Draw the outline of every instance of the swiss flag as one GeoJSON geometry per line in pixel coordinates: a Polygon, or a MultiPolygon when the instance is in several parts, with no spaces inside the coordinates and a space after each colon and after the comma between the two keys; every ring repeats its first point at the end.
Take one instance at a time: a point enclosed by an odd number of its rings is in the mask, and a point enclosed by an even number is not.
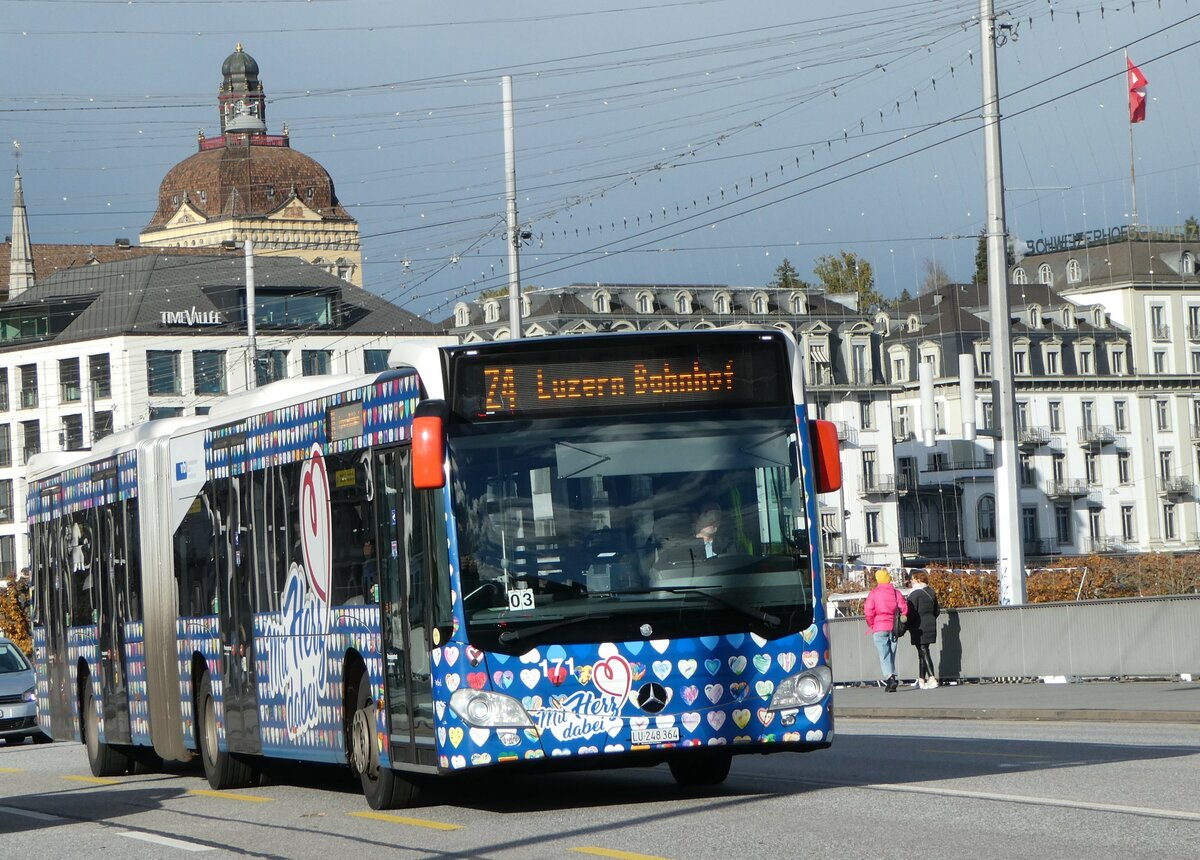
{"type": "Polygon", "coordinates": [[[1130,119],[1130,123],[1137,123],[1145,120],[1146,112],[1146,86],[1148,82],[1140,69],[1127,58],[1130,119]]]}

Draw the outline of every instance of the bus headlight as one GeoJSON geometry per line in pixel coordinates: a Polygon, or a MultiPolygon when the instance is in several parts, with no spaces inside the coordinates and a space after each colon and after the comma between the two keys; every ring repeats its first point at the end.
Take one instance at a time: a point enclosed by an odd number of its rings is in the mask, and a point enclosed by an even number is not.
{"type": "Polygon", "coordinates": [[[501,727],[524,728],[533,726],[528,714],[518,700],[499,693],[460,688],[451,695],[449,704],[451,709],[458,717],[471,726],[496,728],[501,727]]]}
{"type": "Polygon", "coordinates": [[[768,710],[775,711],[799,708],[814,704],[824,699],[830,692],[832,685],[832,672],[828,666],[817,666],[817,667],[789,677],[780,682],[773,695],[768,710]]]}

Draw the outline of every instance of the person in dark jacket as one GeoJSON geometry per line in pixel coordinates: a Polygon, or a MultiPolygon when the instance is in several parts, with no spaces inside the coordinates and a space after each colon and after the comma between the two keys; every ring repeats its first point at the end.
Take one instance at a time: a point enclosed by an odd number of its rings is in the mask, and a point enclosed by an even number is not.
{"type": "Polygon", "coordinates": [[[940,610],[936,594],[925,582],[920,572],[915,572],[909,577],[912,590],[907,597],[908,613],[908,624],[910,640],[917,650],[919,663],[919,675],[917,686],[921,689],[931,689],[939,686],[930,652],[930,646],[937,641],[937,620],[940,610]]]}

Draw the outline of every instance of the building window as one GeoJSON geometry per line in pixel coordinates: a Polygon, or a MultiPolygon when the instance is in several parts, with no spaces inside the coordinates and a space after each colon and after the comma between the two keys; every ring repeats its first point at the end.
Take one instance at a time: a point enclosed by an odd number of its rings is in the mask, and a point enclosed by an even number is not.
{"type": "Polygon", "coordinates": [[[10,523],[14,522],[13,500],[13,484],[12,480],[4,480],[0,482],[0,522],[5,523],[10,523]]]}
{"type": "Polygon", "coordinates": [[[63,449],[68,451],[81,450],[84,446],[83,417],[80,413],[63,416],[63,438],[61,442],[63,449]]]}
{"type": "Polygon", "coordinates": [[[677,314],[684,315],[692,313],[691,300],[691,296],[685,292],[676,293],[675,300],[675,310],[677,314]]]}
{"type": "Polygon", "coordinates": [[[40,422],[36,420],[21,422],[22,440],[22,463],[27,463],[31,456],[41,452],[40,422]]]}
{"type": "Polygon", "coordinates": [[[1045,285],[1052,285],[1053,281],[1053,273],[1050,265],[1044,263],[1039,267],[1038,274],[1038,282],[1045,285]]]}
{"type": "Polygon", "coordinates": [[[0,467],[10,467],[12,463],[11,438],[11,426],[7,424],[0,425],[0,467]]]}
{"type": "Polygon", "coordinates": [[[1166,322],[1166,306],[1161,304],[1153,304],[1149,306],[1150,314],[1150,328],[1151,337],[1155,340],[1168,340],[1170,336],[1170,332],[1169,327],[1166,322]]]}
{"type": "Polygon", "coordinates": [[[1152,355],[1153,373],[1160,374],[1166,373],[1167,363],[1167,354],[1165,350],[1155,350],[1152,355]]]}
{"type": "Polygon", "coordinates": [[[180,351],[150,351],[146,352],[147,372],[147,393],[152,396],[180,395],[181,391],[180,370],[180,351]]]}
{"type": "Polygon", "coordinates": [[[991,375],[991,354],[990,350],[981,350],[978,355],[978,375],[985,376],[991,375]]]}
{"type": "Polygon", "coordinates": [[[113,412],[109,410],[99,411],[93,413],[93,441],[98,440],[110,435],[114,432],[113,412]]]}
{"type": "Polygon", "coordinates": [[[1037,511],[1036,507],[1022,507],[1021,513],[1022,517],[1022,535],[1023,541],[1027,544],[1036,544],[1039,538],[1037,511]]]}
{"type": "Polygon", "coordinates": [[[494,323],[499,320],[500,306],[497,301],[490,300],[484,303],[484,313],[485,323],[494,323]]]}
{"type": "Polygon", "coordinates": [[[224,351],[205,351],[194,351],[193,356],[194,387],[196,395],[216,395],[226,393],[226,356],[224,351]]]}
{"type": "Polygon", "coordinates": [[[1063,432],[1063,405],[1061,401],[1049,401],[1048,405],[1050,426],[1050,430],[1054,433],[1059,433],[1063,432]]]}
{"type": "Polygon", "coordinates": [[[726,294],[722,293],[717,295],[715,302],[715,312],[720,315],[722,315],[730,313],[730,297],[726,294]]]}
{"type": "Polygon", "coordinates": [[[1055,524],[1056,540],[1059,545],[1069,545],[1073,542],[1071,508],[1069,505],[1061,504],[1055,505],[1055,524]]]}
{"type": "Polygon", "coordinates": [[[1082,280],[1081,271],[1081,265],[1077,259],[1070,259],[1067,264],[1066,269],[1067,282],[1070,284],[1078,283],[1082,280]]]}
{"type": "Polygon", "coordinates": [[[1081,375],[1089,375],[1093,373],[1092,353],[1090,348],[1084,348],[1079,350],[1077,358],[1078,370],[1081,375]]]}
{"type": "Polygon", "coordinates": [[[1014,351],[1013,360],[1013,369],[1015,375],[1027,375],[1029,372],[1027,354],[1024,350],[1014,351]]]}
{"type": "Polygon", "coordinates": [[[1113,375],[1121,376],[1126,374],[1125,363],[1125,352],[1123,348],[1112,350],[1110,354],[1110,361],[1111,371],[1113,375]]]}
{"type": "Polygon", "coordinates": [[[465,327],[469,325],[470,321],[470,313],[469,308],[465,305],[461,304],[455,307],[455,323],[456,327],[465,327]]]}
{"type": "Polygon", "coordinates": [[[1082,423],[1085,430],[1092,430],[1095,425],[1095,402],[1090,400],[1085,400],[1081,402],[1082,423]]]}
{"type": "Polygon", "coordinates": [[[330,352],[323,350],[302,350],[302,376],[313,376],[328,375],[330,371],[330,352]]]}
{"type": "Polygon", "coordinates": [[[21,391],[21,408],[26,409],[38,407],[38,377],[36,365],[22,365],[18,369],[21,391]]]}
{"type": "Polygon", "coordinates": [[[990,495],[985,495],[980,498],[977,507],[977,517],[978,539],[982,541],[995,541],[996,514],[994,497],[990,495]]]}
{"type": "Polygon", "coordinates": [[[1131,483],[1131,457],[1129,451],[1118,451],[1117,455],[1118,475],[1119,483],[1123,484],[1127,484],[1131,483]]]}
{"type": "Polygon", "coordinates": [[[1173,450],[1160,450],[1158,454],[1159,474],[1160,478],[1167,479],[1173,477],[1173,450]]]}
{"type": "Polygon", "coordinates": [[[1200,351],[1191,351],[1191,372],[1194,374],[1200,374],[1200,351]]]}
{"type": "Polygon", "coordinates": [[[1102,509],[1098,508],[1090,508],[1088,511],[1089,535],[1092,540],[1096,541],[1100,538],[1102,531],[1102,525],[1101,521],[1102,515],[1102,509]]]}
{"type": "Polygon", "coordinates": [[[864,450],[861,452],[862,464],[862,477],[864,486],[870,488],[876,486],[878,478],[876,466],[877,464],[877,452],[874,450],[864,450]]]}
{"type": "Polygon", "coordinates": [[[265,350],[257,353],[256,381],[257,386],[263,386],[275,381],[287,378],[287,352],[280,350],[265,350]]]}
{"type": "Polygon", "coordinates": [[[112,397],[109,354],[100,354],[89,356],[89,380],[93,398],[99,399],[112,397]]]}
{"type": "Polygon", "coordinates": [[[76,358],[63,359],[58,362],[60,393],[61,402],[79,402],[81,398],[80,383],[80,360],[76,358]]]}
{"type": "Polygon", "coordinates": [[[1060,360],[1060,353],[1056,350],[1051,350],[1046,352],[1046,373],[1049,375],[1057,375],[1061,373],[1060,360]]]}
{"type": "Polygon", "coordinates": [[[610,294],[606,291],[596,291],[592,297],[592,308],[594,313],[610,313],[610,294]]]}
{"type": "Polygon", "coordinates": [[[149,411],[149,416],[150,420],[158,420],[166,418],[181,417],[183,414],[183,407],[152,406],[149,411]]]}
{"type": "Polygon", "coordinates": [[[1028,284],[1028,276],[1023,267],[1018,267],[1013,270],[1013,284],[1028,284]]]}
{"type": "Polygon", "coordinates": [[[1135,518],[1134,507],[1131,505],[1122,505],[1121,510],[1122,532],[1122,538],[1126,543],[1136,541],[1135,518]]]}
{"type": "Polygon", "coordinates": [[[802,294],[796,293],[792,293],[789,298],[789,306],[792,314],[799,315],[804,313],[804,299],[802,294]]]}
{"type": "Polygon", "coordinates": [[[1182,255],[1181,262],[1181,270],[1183,274],[1191,275],[1195,273],[1195,265],[1193,255],[1189,252],[1185,251],[1182,255]]]}
{"type": "Polygon", "coordinates": [[[1174,503],[1164,503],[1162,507],[1163,517],[1163,536],[1165,540],[1173,540],[1177,539],[1176,523],[1176,507],[1174,503]]]}
{"type": "Polygon", "coordinates": [[[1024,430],[1028,428],[1029,424],[1028,414],[1029,412],[1029,405],[1027,401],[1017,401],[1015,405],[1015,416],[1017,429],[1024,430]]]}
{"type": "Polygon", "coordinates": [[[8,411],[10,407],[9,388],[9,373],[8,368],[0,368],[0,411],[8,411]]]}
{"type": "Polygon", "coordinates": [[[1127,401],[1122,399],[1114,400],[1114,419],[1115,429],[1119,432],[1125,432],[1128,430],[1127,401]]]}
{"type": "Polygon", "coordinates": [[[1098,456],[1093,452],[1086,452],[1084,456],[1085,468],[1085,477],[1089,485],[1095,485],[1099,483],[1098,471],[1098,456]]]}
{"type": "Polygon", "coordinates": [[[1060,453],[1056,453],[1052,455],[1052,480],[1059,485],[1065,481],[1065,455],[1060,453]]]}
{"type": "Polygon", "coordinates": [[[1170,414],[1169,401],[1165,399],[1156,399],[1154,405],[1156,428],[1160,431],[1166,431],[1170,429],[1170,414]]]}
{"type": "Polygon", "coordinates": [[[873,411],[873,401],[867,398],[859,399],[859,407],[860,425],[862,429],[869,430],[874,428],[873,411]]]}
{"type": "Polygon", "coordinates": [[[367,373],[375,373],[387,370],[390,350],[382,349],[366,349],[364,352],[364,371],[367,373]]]}
{"type": "Polygon", "coordinates": [[[907,370],[907,359],[903,356],[898,356],[893,358],[892,363],[892,382],[901,382],[908,381],[907,370]]]}
{"type": "Polygon", "coordinates": [[[1034,483],[1034,475],[1030,455],[1025,452],[1020,452],[1018,456],[1021,485],[1025,487],[1031,487],[1034,483]]]}
{"type": "Polygon", "coordinates": [[[994,408],[993,403],[989,400],[983,400],[981,403],[981,412],[982,418],[981,427],[984,429],[992,429],[994,426],[994,408]]]}
{"type": "Polygon", "coordinates": [[[752,312],[756,315],[762,316],[768,314],[768,301],[765,295],[759,293],[754,296],[752,304],[753,310],[752,312]]]}
{"type": "Polygon", "coordinates": [[[878,510],[868,510],[864,511],[865,519],[866,542],[873,545],[882,543],[880,526],[881,512],[878,510]]]}

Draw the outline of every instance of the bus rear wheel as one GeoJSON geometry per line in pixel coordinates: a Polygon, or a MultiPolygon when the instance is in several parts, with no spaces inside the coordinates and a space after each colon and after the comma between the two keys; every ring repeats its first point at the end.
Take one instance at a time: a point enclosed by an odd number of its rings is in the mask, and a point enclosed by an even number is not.
{"type": "Polygon", "coordinates": [[[348,740],[347,751],[349,764],[360,780],[366,800],[372,809],[379,810],[401,808],[411,805],[419,795],[419,787],[412,779],[400,774],[388,767],[381,766],[378,742],[376,738],[376,704],[371,695],[371,685],[369,675],[364,670],[358,682],[354,711],[349,716],[347,731],[348,740]]]}
{"type": "Polygon", "coordinates": [[[255,773],[251,766],[230,752],[219,749],[215,704],[210,676],[206,671],[199,686],[196,701],[196,724],[197,742],[206,776],[211,787],[215,790],[222,790],[246,787],[253,784],[255,773]]]}
{"type": "Polygon", "coordinates": [[[87,688],[84,698],[82,719],[84,740],[87,750],[89,764],[92,774],[97,777],[106,777],[128,773],[132,767],[132,761],[127,755],[99,739],[100,726],[96,698],[89,680],[85,681],[87,688]]]}
{"type": "Polygon", "coordinates": [[[724,782],[728,775],[731,764],[731,756],[726,754],[693,754],[672,759],[668,764],[673,777],[679,785],[688,787],[716,785],[724,782]]]}

